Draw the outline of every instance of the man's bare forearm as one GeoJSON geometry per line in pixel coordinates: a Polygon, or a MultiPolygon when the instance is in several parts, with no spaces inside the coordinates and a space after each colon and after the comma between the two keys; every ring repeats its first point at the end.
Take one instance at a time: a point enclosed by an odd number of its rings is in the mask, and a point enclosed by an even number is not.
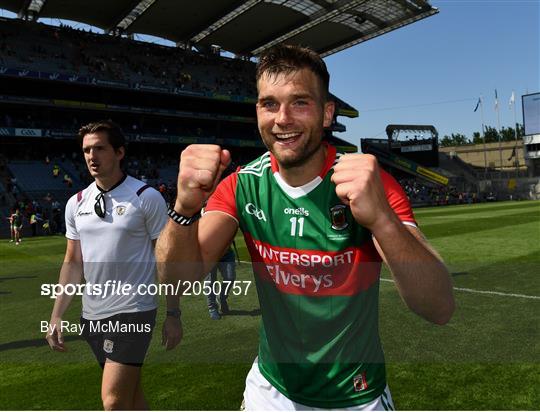
{"type": "Polygon", "coordinates": [[[198,227],[199,221],[189,226],[182,226],[169,219],[157,242],[155,251],[156,255],[158,278],[161,283],[175,283],[180,280],[194,281],[200,279],[203,273],[203,269],[202,260],[198,237],[198,227]]]}
{"type": "Polygon", "coordinates": [[[420,316],[431,322],[438,324],[446,324],[450,319],[454,310],[454,301],[450,276],[446,267],[435,251],[431,249],[418,229],[414,228],[409,229],[393,213],[386,221],[377,226],[377,230],[373,230],[374,236],[384,256],[385,261],[391,271],[401,296],[409,308],[420,316]]]}
{"type": "MultiPolygon", "coordinates": [[[[77,285],[81,282],[82,276],[82,262],[67,261],[62,264],[58,284],[64,286],[70,284],[77,285]]],[[[73,298],[73,294],[66,294],[64,293],[57,296],[55,302],[51,315],[51,318],[62,318],[65,312],[69,306],[73,298]]]]}

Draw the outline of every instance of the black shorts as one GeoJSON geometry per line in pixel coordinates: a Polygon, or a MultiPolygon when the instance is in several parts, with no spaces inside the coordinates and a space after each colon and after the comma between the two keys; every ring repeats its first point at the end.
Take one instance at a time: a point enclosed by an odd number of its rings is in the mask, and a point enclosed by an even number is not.
{"type": "Polygon", "coordinates": [[[155,324],[157,309],[149,311],[130,313],[122,313],[106,318],[98,320],[89,320],[81,317],[80,321],[83,328],[82,335],[88,343],[101,367],[103,368],[107,359],[123,364],[140,367],[143,363],[150,343],[152,338],[152,334],[155,324]]]}

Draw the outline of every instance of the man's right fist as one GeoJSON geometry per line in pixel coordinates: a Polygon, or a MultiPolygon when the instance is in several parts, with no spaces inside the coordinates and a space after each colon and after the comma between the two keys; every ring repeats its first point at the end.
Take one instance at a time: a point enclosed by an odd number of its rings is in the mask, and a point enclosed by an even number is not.
{"type": "Polygon", "coordinates": [[[223,172],[228,166],[231,160],[231,156],[229,150],[222,150],[220,146],[216,145],[196,144],[188,146],[182,153],[181,152],[177,185],[177,196],[175,206],[175,210],[179,213],[185,216],[191,216],[198,212],[215,189],[223,172]]]}

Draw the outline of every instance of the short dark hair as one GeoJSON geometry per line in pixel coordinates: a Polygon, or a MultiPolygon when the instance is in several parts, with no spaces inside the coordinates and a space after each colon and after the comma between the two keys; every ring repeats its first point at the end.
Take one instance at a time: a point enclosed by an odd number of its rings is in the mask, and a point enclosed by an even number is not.
{"type": "Polygon", "coordinates": [[[125,147],[126,143],[125,136],[120,127],[115,123],[110,120],[104,120],[100,121],[94,122],[88,124],[81,127],[78,133],[78,140],[81,147],[82,147],[84,137],[88,134],[92,134],[100,132],[105,132],[107,135],[108,141],[115,150],[117,150],[122,147],[125,147]]]}
{"type": "Polygon", "coordinates": [[[289,74],[305,68],[311,70],[321,82],[323,91],[323,99],[328,100],[330,95],[329,88],[330,76],[325,63],[318,53],[309,48],[295,45],[282,44],[278,44],[263,52],[260,56],[256,69],[256,81],[258,82],[264,74],[270,75],[289,74]]]}

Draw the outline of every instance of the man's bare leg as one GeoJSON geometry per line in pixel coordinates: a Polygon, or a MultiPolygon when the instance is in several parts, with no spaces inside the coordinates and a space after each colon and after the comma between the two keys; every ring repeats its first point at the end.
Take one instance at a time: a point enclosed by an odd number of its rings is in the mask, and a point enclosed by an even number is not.
{"type": "Polygon", "coordinates": [[[133,405],[133,410],[149,410],[149,407],[144,395],[142,388],[142,379],[139,373],[139,381],[138,381],[134,396],[133,405]]]}
{"type": "Polygon", "coordinates": [[[104,367],[102,381],[101,393],[104,410],[130,410],[137,409],[134,402],[137,393],[137,400],[140,404],[140,399],[144,400],[140,386],[141,367],[122,364],[107,359],[104,367]]]}

